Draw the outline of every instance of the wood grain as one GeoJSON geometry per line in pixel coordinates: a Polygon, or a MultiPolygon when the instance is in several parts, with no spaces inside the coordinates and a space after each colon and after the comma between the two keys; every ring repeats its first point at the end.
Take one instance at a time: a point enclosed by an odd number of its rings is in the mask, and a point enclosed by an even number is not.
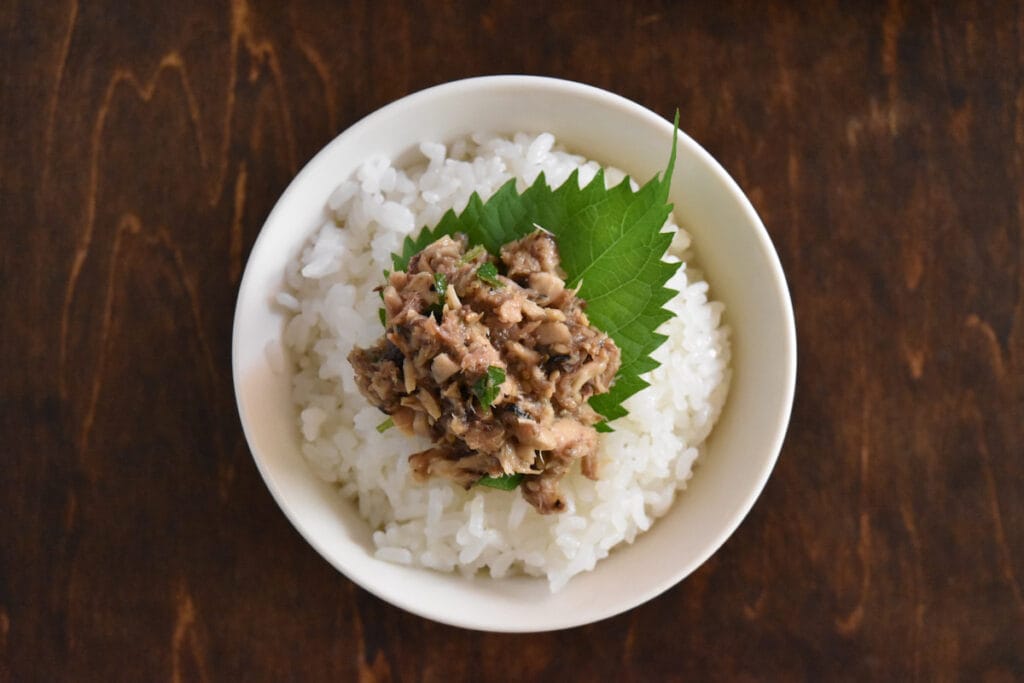
{"type": "Polygon", "coordinates": [[[235,2],[227,3],[0,3],[0,307],[0,422],[6,446],[0,483],[0,679],[11,680],[821,680],[1024,680],[1024,50],[1024,8],[1016,3],[725,3],[613,2],[521,3],[235,2]],[[248,250],[271,206],[299,167],[333,136],[369,112],[411,91],[464,76],[508,72],[559,75],[611,89],[666,115],[680,107],[683,127],[725,165],[751,197],[772,234],[790,281],[799,328],[800,374],[792,425],[776,471],[748,520],[715,557],[679,586],[641,608],[597,624],[550,635],[509,636],[450,629],[401,612],[353,586],[306,546],[276,507],[251,461],[234,411],[229,346],[234,297],[248,250]]]}

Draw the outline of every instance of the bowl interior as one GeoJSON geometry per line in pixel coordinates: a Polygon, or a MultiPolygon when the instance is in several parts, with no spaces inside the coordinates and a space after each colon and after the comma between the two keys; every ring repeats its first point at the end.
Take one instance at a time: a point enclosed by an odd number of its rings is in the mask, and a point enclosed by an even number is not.
{"type": "Polygon", "coordinates": [[[544,580],[471,578],[391,564],[374,558],[370,530],[351,504],[315,476],[303,460],[287,374],[274,372],[265,350],[279,340],[286,317],[271,303],[282,284],[285,264],[325,217],[324,204],[330,192],[372,154],[407,159],[423,140],[446,141],[481,129],[500,133],[549,131],[570,150],[623,169],[642,182],[663,169],[671,142],[672,124],[648,110],[610,93],[571,82],[529,77],[489,77],[446,84],[402,99],[362,120],[326,146],[292,182],[272,212],[252,250],[241,285],[235,319],[233,354],[236,395],[247,440],[267,485],[290,520],[316,550],[353,581],[392,604],[434,620],[471,628],[509,632],[550,630],[587,623],[625,611],[669,588],[706,560],[736,528],[762,488],[779,452],[789,416],[795,377],[795,334],[791,304],[780,264],[763,225],[739,188],[707,153],[681,132],[671,196],[678,222],[692,233],[699,266],[711,284],[711,296],[726,305],[726,321],[732,328],[733,378],[728,401],[686,491],[682,492],[671,510],[632,545],[618,548],[592,572],[576,576],[561,592],[551,595],[544,580]]]}

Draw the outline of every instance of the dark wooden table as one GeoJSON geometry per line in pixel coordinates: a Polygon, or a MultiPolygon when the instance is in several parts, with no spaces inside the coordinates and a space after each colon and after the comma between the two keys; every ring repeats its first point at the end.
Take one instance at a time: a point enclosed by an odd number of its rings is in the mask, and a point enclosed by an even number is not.
{"type": "Polygon", "coordinates": [[[0,680],[556,680],[951,679],[1000,681],[1024,678],[1024,11],[1019,4],[720,3],[616,2],[528,3],[248,2],[200,3],[0,2],[0,291],[2,295],[0,521],[0,680]],[[624,615],[564,633],[516,636],[468,632],[413,617],[357,589],[305,544],[270,498],[248,453],[236,414],[230,376],[230,334],[235,294],[246,255],[271,207],[298,168],[332,137],[369,112],[409,92],[464,76],[512,72],[556,75],[612,89],[667,116],[680,107],[683,127],[723,163],[753,199],[777,246],[794,295],[800,346],[799,384],[789,436],[774,475],[747,521],[715,557],[675,589],[624,615]]]}

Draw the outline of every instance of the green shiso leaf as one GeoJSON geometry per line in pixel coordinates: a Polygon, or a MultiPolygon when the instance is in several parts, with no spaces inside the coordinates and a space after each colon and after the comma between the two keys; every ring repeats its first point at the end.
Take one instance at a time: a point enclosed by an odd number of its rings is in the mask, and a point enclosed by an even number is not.
{"type": "Polygon", "coordinates": [[[508,491],[515,489],[521,482],[523,474],[516,474],[504,475],[496,477],[485,476],[479,479],[476,483],[483,486],[508,491]]]}
{"type": "Polygon", "coordinates": [[[522,238],[541,226],[555,236],[569,287],[579,286],[579,294],[587,303],[586,311],[591,323],[609,335],[621,349],[621,365],[611,391],[591,398],[590,405],[609,422],[628,413],[621,403],[648,385],[640,376],[660,365],[649,355],[667,339],[655,330],[674,315],[663,307],[676,293],[664,285],[680,266],[662,261],[673,236],[661,230],[673,207],[667,203],[675,163],[679,112],[675,116],[673,142],[666,170],[633,193],[628,178],[606,190],[603,169],[598,172],[590,183],[580,189],[578,172],[574,172],[558,189],[550,189],[543,174],[521,194],[516,192],[514,180],[505,184],[484,203],[474,192],[461,215],[449,210],[434,229],[423,229],[415,239],[407,237],[399,254],[393,255],[395,269],[406,269],[409,258],[443,235],[466,234],[471,244],[482,246],[496,256],[503,244],[522,238]]]}

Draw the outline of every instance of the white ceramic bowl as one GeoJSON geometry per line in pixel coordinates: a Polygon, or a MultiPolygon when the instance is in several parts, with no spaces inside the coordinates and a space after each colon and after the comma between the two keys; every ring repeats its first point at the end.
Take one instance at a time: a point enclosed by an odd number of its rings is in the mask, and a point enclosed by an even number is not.
{"type": "Polygon", "coordinates": [[[549,131],[572,151],[625,170],[642,183],[663,169],[673,129],[668,121],[622,97],[577,83],[539,77],[501,76],[457,81],[410,95],[366,117],[329,143],[294,179],[269,216],[251,252],[239,292],[233,334],[234,381],[241,420],[256,463],[277,503],[308,542],[349,579],[386,601],[424,617],[462,627],[505,632],[545,631],[581,625],[621,613],[658,595],[692,572],[723,544],[745,516],[765,484],[780,450],[790,413],[795,383],[796,343],[791,302],[779,260],[765,228],[742,191],[713,158],[684,133],[679,134],[678,160],[670,194],[678,221],[692,233],[699,266],[705,271],[714,298],[725,303],[727,323],[732,327],[733,378],[728,400],[691,481],[669,512],[633,544],[619,547],[592,572],[575,576],[561,592],[551,595],[545,580],[533,578],[471,578],[375,560],[370,527],[358,516],[355,506],[314,475],[301,456],[296,414],[289,400],[289,376],[274,372],[264,349],[281,338],[285,317],[271,302],[282,285],[285,265],[324,218],[325,199],[368,156],[383,154],[401,161],[424,140],[446,141],[471,132],[549,131]]]}

